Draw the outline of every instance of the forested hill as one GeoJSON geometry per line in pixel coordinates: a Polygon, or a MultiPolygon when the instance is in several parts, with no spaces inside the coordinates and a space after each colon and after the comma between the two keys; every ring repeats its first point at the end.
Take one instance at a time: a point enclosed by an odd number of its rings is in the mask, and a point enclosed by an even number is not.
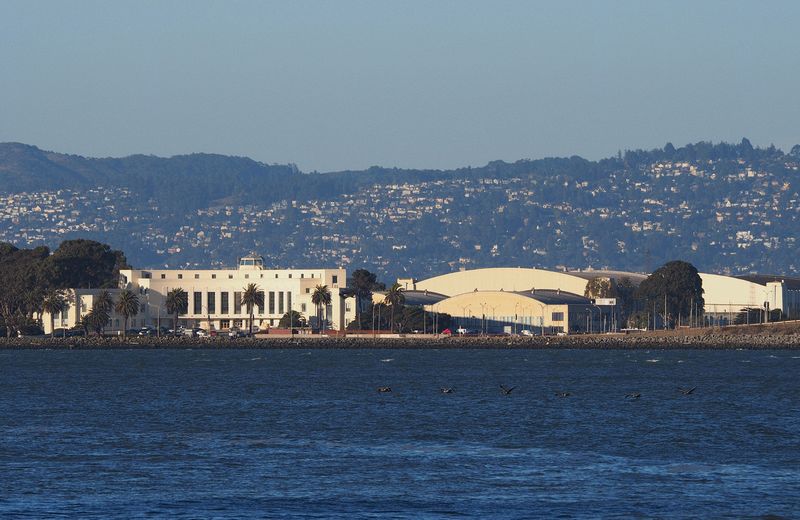
{"type": "Polygon", "coordinates": [[[257,250],[275,266],[335,264],[371,268],[390,277],[406,273],[421,277],[467,267],[498,265],[533,265],[543,267],[611,267],[642,271],[674,258],[684,258],[707,270],[737,272],[762,271],[797,273],[797,246],[800,145],[786,153],[773,147],[758,148],[745,139],[737,144],[699,142],[677,148],[670,144],[660,149],[627,151],[596,162],[577,157],[492,162],[484,166],[451,170],[413,170],[374,167],[363,171],[303,173],[293,165],[269,165],[241,157],[195,154],[163,158],[141,155],[118,158],[89,158],[50,152],[19,143],[0,144],[0,191],[6,204],[0,210],[0,240],[24,246],[45,244],[55,248],[63,238],[95,238],[125,251],[132,264],[142,266],[232,264],[242,251],[257,250]]]}

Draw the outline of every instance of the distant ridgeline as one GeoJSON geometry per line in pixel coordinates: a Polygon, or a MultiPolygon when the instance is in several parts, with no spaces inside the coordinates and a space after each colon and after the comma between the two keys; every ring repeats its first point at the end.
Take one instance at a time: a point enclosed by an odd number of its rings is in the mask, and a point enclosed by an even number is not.
{"type": "Polygon", "coordinates": [[[489,163],[484,167],[449,170],[406,170],[374,167],[363,171],[302,173],[293,165],[267,165],[246,158],[199,154],[163,158],[142,155],[98,159],[55,153],[16,143],[0,144],[0,189],[4,203],[0,213],[0,239],[24,247],[43,244],[54,247],[65,238],[92,238],[125,250],[137,266],[232,265],[240,251],[259,250],[273,266],[336,265],[371,268],[387,280],[400,275],[424,277],[468,267],[511,266],[560,267],[607,267],[646,272],[673,258],[683,258],[705,271],[798,273],[796,233],[800,216],[800,145],[787,154],[774,147],[756,149],[745,138],[738,144],[700,142],[677,148],[668,143],[663,149],[629,151],[596,162],[576,157],[489,163]]]}

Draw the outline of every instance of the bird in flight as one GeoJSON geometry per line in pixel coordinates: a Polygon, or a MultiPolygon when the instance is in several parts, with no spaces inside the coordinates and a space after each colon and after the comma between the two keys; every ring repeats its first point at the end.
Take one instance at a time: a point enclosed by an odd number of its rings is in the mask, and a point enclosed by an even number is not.
{"type": "Polygon", "coordinates": [[[512,387],[508,388],[501,384],[500,386],[501,392],[502,390],[503,395],[510,395],[512,392],[516,387],[512,387]]]}
{"type": "Polygon", "coordinates": [[[440,389],[441,393],[446,394],[450,394],[454,392],[454,388],[450,387],[441,387],[440,389]]]}
{"type": "Polygon", "coordinates": [[[385,386],[380,386],[382,387],[378,387],[377,390],[380,393],[385,393],[392,392],[392,391],[391,387],[385,386]]]}
{"type": "Polygon", "coordinates": [[[679,386],[678,390],[681,394],[686,395],[691,395],[694,391],[696,388],[697,387],[687,388],[680,388],[679,386]]]}
{"type": "Polygon", "coordinates": [[[630,393],[625,396],[625,397],[629,399],[638,399],[640,398],[642,394],[640,393],[630,393]]]}
{"type": "Polygon", "coordinates": [[[571,396],[571,393],[567,392],[563,392],[559,391],[560,392],[555,392],[555,396],[563,398],[571,396]]]}

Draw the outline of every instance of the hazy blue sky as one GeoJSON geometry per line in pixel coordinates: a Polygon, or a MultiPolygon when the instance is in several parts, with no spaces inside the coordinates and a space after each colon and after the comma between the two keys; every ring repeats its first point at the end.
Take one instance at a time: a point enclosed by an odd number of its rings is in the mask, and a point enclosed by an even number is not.
{"type": "Polygon", "coordinates": [[[367,167],[371,165],[444,168],[503,160],[578,154],[592,159],[612,155],[619,149],[662,146],[668,140],[678,145],[699,140],[738,140],[747,135],[754,144],[789,148],[800,140],[800,1],[609,2],[455,1],[201,2],[13,1],[0,1],[0,141],[19,141],[58,151],[96,156],[117,156],[138,153],[169,155],[199,151],[249,156],[264,162],[294,162],[305,171],[367,167]]]}

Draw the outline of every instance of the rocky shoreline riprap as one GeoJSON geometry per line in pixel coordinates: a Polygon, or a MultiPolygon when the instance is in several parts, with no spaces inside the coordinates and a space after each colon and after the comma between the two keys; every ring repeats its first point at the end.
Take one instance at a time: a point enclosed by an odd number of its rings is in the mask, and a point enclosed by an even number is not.
{"type": "Polygon", "coordinates": [[[40,337],[0,338],[0,349],[127,349],[131,348],[154,349],[160,348],[225,349],[237,348],[260,349],[303,349],[316,348],[341,349],[370,348],[374,349],[405,348],[437,349],[450,348],[507,348],[530,349],[553,348],[604,349],[639,349],[643,348],[672,349],[728,349],[735,348],[758,349],[791,349],[800,348],[800,333],[778,333],[734,334],[711,331],[684,335],[653,335],[643,334],[527,337],[494,336],[484,337],[410,336],[400,337],[354,337],[282,336],[232,339],[223,337],[211,338],[169,337],[94,337],[50,338],[40,337]]]}

